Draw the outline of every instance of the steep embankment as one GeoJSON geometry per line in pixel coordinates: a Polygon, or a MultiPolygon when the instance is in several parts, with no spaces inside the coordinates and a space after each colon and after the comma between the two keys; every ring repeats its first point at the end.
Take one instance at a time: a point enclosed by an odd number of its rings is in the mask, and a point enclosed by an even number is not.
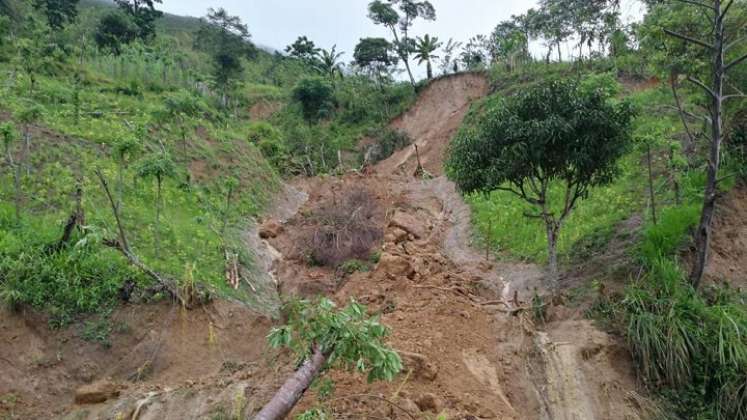
{"type": "MultiPolygon", "coordinates": [[[[392,329],[390,343],[403,356],[406,371],[393,383],[366,384],[365,378],[347,372],[331,372],[337,391],[327,404],[339,418],[429,418],[442,413],[448,418],[535,419],[638,419],[632,364],[622,345],[558,302],[548,304],[549,320],[544,326],[535,325],[525,309],[534,287],[541,288],[542,270],[534,265],[488,260],[470,245],[470,212],[451,183],[441,175],[445,149],[473,100],[487,94],[489,84],[481,75],[465,74],[439,79],[426,88],[413,108],[391,124],[408,133],[416,142],[424,168],[436,177],[428,180],[412,176],[418,161],[411,146],[377,165],[368,176],[352,172],[339,177],[298,180],[286,200],[280,200],[277,217],[267,218],[259,232],[263,238],[247,237],[247,243],[266,248],[266,266],[282,292],[309,296],[325,293],[341,303],[353,297],[364,303],[392,329]],[[370,194],[370,222],[383,229],[378,262],[370,271],[350,273],[310,265],[304,244],[318,226],[314,213],[361,189],[370,194]]],[[[52,386],[45,378],[25,385],[18,406],[40,416],[47,400],[52,413],[70,412],[70,418],[119,418],[144,419],[221,418],[255,412],[281,384],[294,365],[289,353],[267,351],[264,338],[272,322],[234,304],[218,302],[190,313],[164,306],[126,309],[114,319],[124,318],[134,332],[112,342],[111,350],[93,349],[93,344],[76,351],[76,337],[21,339],[7,351],[22,353],[39,347],[42,356],[30,356],[13,376],[23,383],[23,376],[55,375],[60,386],[52,386]],[[81,391],[113,391],[98,398],[110,400],[102,404],[73,405],[74,387],[87,382],[98,383],[81,391]],[[82,364],[86,359],[97,367],[86,374],[82,364]],[[151,313],[145,323],[137,313],[151,313]]],[[[298,411],[316,404],[313,390],[303,400],[298,411]]],[[[28,327],[3,325],[16,331],[28,331],[28,327]]]]}

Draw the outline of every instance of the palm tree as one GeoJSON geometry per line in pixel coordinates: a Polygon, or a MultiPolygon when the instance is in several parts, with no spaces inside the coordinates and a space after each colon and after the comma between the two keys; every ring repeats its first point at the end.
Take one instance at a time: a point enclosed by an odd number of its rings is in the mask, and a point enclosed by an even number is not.
{"type": "Polygon", "coordinates": [[[437,37],[432,37],[427,34],[423,37],[417,37],[416,44],[416,48],[414,58],[417,59],[419,64],[426,62],[427,64],[427,78],[432,79],[433,75],[431,59],[439,58],[439,56],[432,54],[444,44],[439,42],[437,37]]]}
{"type": "Polygon", "coordinates": [[[344,52],[336,52],[336,45],[334,45],[329,51],[322,48],[318,54],[319,61],[318,59],[317,67],[320,72],[328,76],[333,81],[336,75],[343,76],[342,72],[341,63],[338,61],[341,56],[345,54],[344,52]]]}

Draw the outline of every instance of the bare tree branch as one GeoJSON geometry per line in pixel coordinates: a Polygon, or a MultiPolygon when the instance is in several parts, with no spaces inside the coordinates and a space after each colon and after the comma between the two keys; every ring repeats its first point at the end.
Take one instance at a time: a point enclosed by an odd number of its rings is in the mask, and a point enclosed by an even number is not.
{"type": "Polygon", "coordinates": [[[711,121],[711,118],[705,115],[701,115],[695,114],[684,109],[680,110],[676,107],[670,106],[666,106],[666,108],[672,109],[682,113],[682,115],[698,120],[702,120],[708,123],[712,122],[711,121]]]}
{"type": "Polygon", "coordinates": [[[716,98],[717,97],[713,90],[703,83],[703,82],[696,78],[691,76],[688,76],[687,80],[697,85],[707,92],[712,98],[716,98]]]}
{"type": "Polygon", "coordinates": [[[734,99],[743,98],[747,98],[747,94],[733,94],[731,95],[727,95],[723,97],[723,99],[724,101],[734,99]]]}
{"type": "Polygon", "coordinates": [[[709,9],[710,10],[715,11],[714,7],[708,4],[693,0],[673,0],[682,3],[689,4],[709,9]]]}
{"type": "Polygon", "coordinates": [[[684,126],[686,133],[691,144],[695,144],[695,138],[690,129],[689,125],[685,116],[687,115],[686,112],[682,106],[680,98],[678,93],[677,86],[678,82],[674,75],[670,78],[670,82],[677,109],[684,126]]]}
{"type": "Polygon", "coordinates": [[[728,71],[731,67],[735,66],[746,60],[747,60],[747,54],[744,55],[738,58],[727,64],[724,68],[724,72],[728,71]]]}
{"type": "Polygon", "coordinates": [[[728,4],[724,7],[719,17],[720,20],[723,20],[731,7],[735,2],[734,0],[730,0],[728,4]]]}
{"type": "Polygon", "coordinates": [[[725,46],[724,51],[727,52],[737,45],[741,45],[743,42],[747,41],[747,36],[743,36],[741,37],[736,39],[725,46]]]}
{"type": "Polygon", "coordinates": [[[95,172],[106,194],[113,212],[119,233],[119,238],[115,243],[107,242],[106,244],[120,251],[132,265],[139,269],[167,289],[170,293],[181,301],[182,300],[179,296],[175,280],[163,276],[153,270],[140,261],[140,260],[130,249],[126,237],[124,228],[119,213],[118,207],[111,193],[106,179],[101,171],[97,169],[95,172]]]}
{"type": "Polygon", "coordinates": [[[703,41],[688,36],[677,32],[666,29],[664,29],[664,32],[669,35],[691,43],[697,44],[710,50],[714,50],[714,46],[703,41]]]}

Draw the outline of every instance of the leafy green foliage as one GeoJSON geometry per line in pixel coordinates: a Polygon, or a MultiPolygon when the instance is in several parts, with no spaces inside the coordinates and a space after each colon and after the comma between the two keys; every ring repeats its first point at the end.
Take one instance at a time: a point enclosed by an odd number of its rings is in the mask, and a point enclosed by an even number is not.
{"type": "Polygon", "coordinates": [[[34,0],[33,5],[35,8],[42,11],[46,17],[48,24],[52,29],[57,30],[61,29],[68,23],[74,21],[77,16],[77,6],[80,0],[34,0]]]}
{"type": "Polygon", "coordinates": [[[334,88],[327,79],[320,77],[309,77],[300,80],[292,92],[293,99],[300,103],[304,119],[310,123],[316,122],[330,115],[334,110],[335,105],[334,88]]]}
{"type": "Polygon", "coordinates": [[[701,296],[686,282],[684,274],[675,261],[662,257],[652,265],[646,278],[629,289],[622,304],[627,322],[627,336],[640,370],[649,385],[658,389],[677,403],[678,414],[690,418],[747,419],[747,412],[744,403],[744,379],[747,374],[747,314],[744,303],[745,297],[731,290],[714,290],[709,296],[701,296]]]}
{"type": "Polygon", "coordinates": [[[316,345],[328,356],[327,368],[342,368],[367,374],[369,382],[377,380],[391,381],[400,372],[402,365],[399,355],[383,343],[390,331],[376,319],[367,315],[365,306],[352,302],[342,309],[338,309],[330,299],[322,298],[317,304],[304,300],[291,302],[286,308],[288,321],[285,326],[274,328],[268,337],[271,347],[289,347],[303,360],[309,356],[316,345]]]}
{"type": "Polygon", "coordinates": [[[117,56],[122,52],[123,45],[128,44],[137,38],[138,33],[137,28],[127,15],[120,12],[112,12],[102,17],[97,26],[94,33],[94,40],[99,48],[110,51],[117,56]]]}
{"type": "Polygon", "coordinates": [[[118,7],[125,13],[130,16],[132,20],[138,29],[138,37],[143,40],[148,40],[155,36],[155,24],[156,20],[162,17],[163,13],[155,8],[155,4],[161,4],[162,0],[114,0],[118,7]]]}
{"type": "Polygon", "coordinates": [[[243,57],[253,57],[256,53],[256,49],[250,41],[251,36],[246,25],[242,23],[239,17],[229,15],[225,9],[221,8],[216,10],[211,8],[204,19],[201,27],[195,35],[195,46],[203,51],[208,52],[212,58],[213,64],[213,70],[212,74],[214,83],[225,96],[240,77],[244,69],[242,62],[243,57]]]}

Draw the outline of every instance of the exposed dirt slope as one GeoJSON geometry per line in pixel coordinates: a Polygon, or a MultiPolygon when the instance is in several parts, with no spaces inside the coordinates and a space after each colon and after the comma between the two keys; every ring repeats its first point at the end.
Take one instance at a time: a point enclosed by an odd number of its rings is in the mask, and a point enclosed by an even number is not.
{"type": "Polygon", "coordinates": [[[735,287],[747,288],[747,184],[742,183],[719,201],[716,216],[713,227],[713,234],[710,257],[706,272],[706,277],[709,281],[719,283],[726,281],[735,287]]]}
{"type": "MultiPolygon", "coordinates": [[[[267,264],[281,292],[309,296],[324,292],[341,304],[353,297],[366,304],[393,330],[389,343],[403,355],[406,371],[393,383],[368,384],[358,374],[331,372],[337,391],[328,404],[336,418],[427,419],[443,413],[450,419],[639,419],[630,357],[621,344],[563,305],[548,303],[549,323],[535,326],[525,308],[535,287],[541,291],[542,269],[532,265],[487,260],[470,245],[470,212],[451,183],[441,176],[444,151],[473,100],[487,93],[488,83],[481,75],[467,74],[440,79],[425,89],[413,109],[393,122],[392,126],[406,131],[418,144],[422,164],[437,178],[425,180],[412,177],[416,164],[413,146],[406,148],[375,167],[371,175],[351,173],[335,178],[319,178],[298,182],[300,190],[277,218],[266,220],[260,232],[265,240],[247,242],[267,248],[267,264]],[[315,227],[314,211],[362,188],[373,196],[370,222],[382,228],[379,262],[369,271],[347,275],[328,268],[310,266],[302,242],[315,227]]],[[[7,388],[21,397],[15,407],[27,418],[60,417],[59,413],[68,412],[71,419],[126,418],[139,419],[225,418],[241,411],[252,413],[268,400],[295,364],[289,354],[266,350],[265,337],[272,322],[232,303],[219,303],[186,314],[163,305],[124,308],[121,312],[131,314],[131,332],[117,337],[111,350],[102,350],[71,336],[49,334],[39,322],[26,325],[16,316],[3,316],[0,337],[18,342],[2,348],[0,363],[9,363],[16,371],[0,381],[0,396],[7,388]],[[73,405],[75,387],[107,378],[122,391],[101,405],[73,405]],[[148,376],[133,379],[132,372],[155,358],[148,376]],[[75,374],[86,361],[99,367],[86,376],[75,374]],[[50,359],[63,361],[41,368],[36,361],[50,359]],[[40,349],[42,357],[33,357],[35,349],[40,349]]],[[[296,412],[316,404],[313,390],[302,401],[296,412]]]]}

